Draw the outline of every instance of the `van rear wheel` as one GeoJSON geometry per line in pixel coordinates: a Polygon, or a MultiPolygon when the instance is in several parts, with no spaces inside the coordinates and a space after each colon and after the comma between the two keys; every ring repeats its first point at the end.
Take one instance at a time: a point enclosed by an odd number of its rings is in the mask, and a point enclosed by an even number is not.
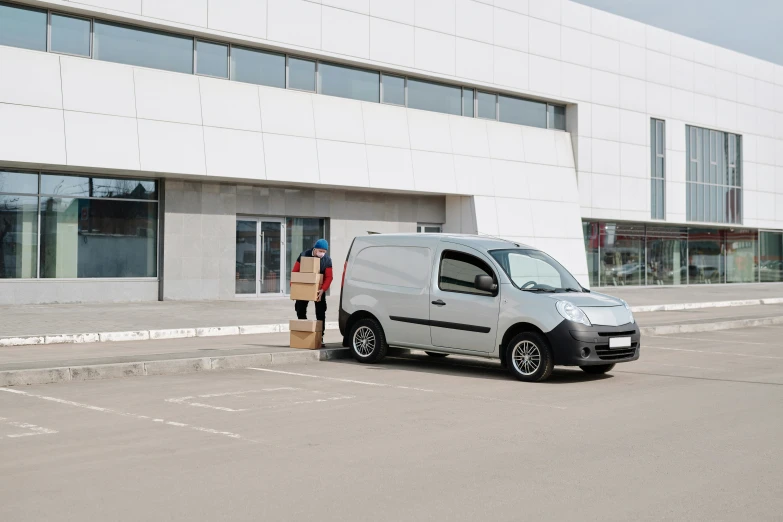
{"type": "Polygon", "coordinates": [[[546,339],[537,332],[524,332],[515,336],[509,343],[506,350],[506,361],[509,372],[517,379],[526,382],[540,382],[545,380],[551,375],[554,365],[552,352],[546,339]]]}
{"type": "Polygon", "coordinates": [[[383,330],[378,321],[373,318],[360,319],[353,327],[350,336],[350,348],[354,357],[358,362],[365,363],[376,363],[383,359],[387,354],[388,348],[383,330]]]}

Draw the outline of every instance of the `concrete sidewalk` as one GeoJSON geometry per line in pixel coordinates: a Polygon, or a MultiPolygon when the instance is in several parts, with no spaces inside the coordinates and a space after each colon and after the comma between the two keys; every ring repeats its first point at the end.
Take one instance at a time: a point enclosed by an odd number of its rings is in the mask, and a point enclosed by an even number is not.
{"type": "Polygon", "coordinates": [[[594,288],[595,291],[619,297],[625,300],[633,307],[642,307],[671,304],[709,303],[783,298],[783,283],[761,283],[756,284],[697,285],[662,287],[653,286],[645,287],[631,287],[615,286],[594,288]]]}

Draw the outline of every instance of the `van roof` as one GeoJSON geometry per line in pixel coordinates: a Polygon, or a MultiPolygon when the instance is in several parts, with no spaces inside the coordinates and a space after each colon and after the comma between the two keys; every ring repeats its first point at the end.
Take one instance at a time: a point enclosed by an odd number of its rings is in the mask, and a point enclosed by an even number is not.
{"type": "Polygon", "coordinates": [[[394,234],[375,234],[362,236],[358,236],[366,239],[375,240],[385,237],[400,239],[408,238],[420,241],[427,238],[448,239],[452,239],[456,242],[486,250],[516,248],[535,248],[523,243],[492,236],[464,234],[438,233],[396,233],[394,234]]]}

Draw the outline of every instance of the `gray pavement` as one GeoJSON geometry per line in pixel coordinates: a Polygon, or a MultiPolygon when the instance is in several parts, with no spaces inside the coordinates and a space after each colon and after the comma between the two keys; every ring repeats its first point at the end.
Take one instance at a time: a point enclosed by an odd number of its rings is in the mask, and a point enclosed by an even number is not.
{"type": "Polygon", "coordinates": [[[325,362],[313,365],[0,389],[0,520],[284,520],[361,521],[590,520],[776,520],[783,511],[783,363],[782,326],[725,332],[645,338],[640,361],[619,366],[609,376],[595,378],[576,370],[557,370],[546,384],[524,384],[511,380],[494,362],[451,357],[440,361],[421,356],[390,358],[380,365],[366,366],[349,361],[325,362]]]}
{"type": "Polygon", "coordinates": [[[619,297],[627,301],[632,306],[641,306],[667,304],[715,302],[742,300],[778,298],[783,297],[783,283],[762,283],[758,284],[693,285],[689,286],[669,286],[630,287],[616,286],[595,288],[596,291],[619,297]]]}

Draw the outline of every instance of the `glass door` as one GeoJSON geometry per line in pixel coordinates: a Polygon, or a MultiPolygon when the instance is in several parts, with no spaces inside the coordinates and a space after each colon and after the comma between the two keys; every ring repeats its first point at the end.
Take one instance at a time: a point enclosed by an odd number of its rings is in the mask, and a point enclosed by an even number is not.
{"type": "Polygon", "coordinates": [[[283,219],[277,218],[238,218],[236,224],[236,295],[241,296],[256,296],[282,294],[285,287],[285,223],[283,219]]]}

